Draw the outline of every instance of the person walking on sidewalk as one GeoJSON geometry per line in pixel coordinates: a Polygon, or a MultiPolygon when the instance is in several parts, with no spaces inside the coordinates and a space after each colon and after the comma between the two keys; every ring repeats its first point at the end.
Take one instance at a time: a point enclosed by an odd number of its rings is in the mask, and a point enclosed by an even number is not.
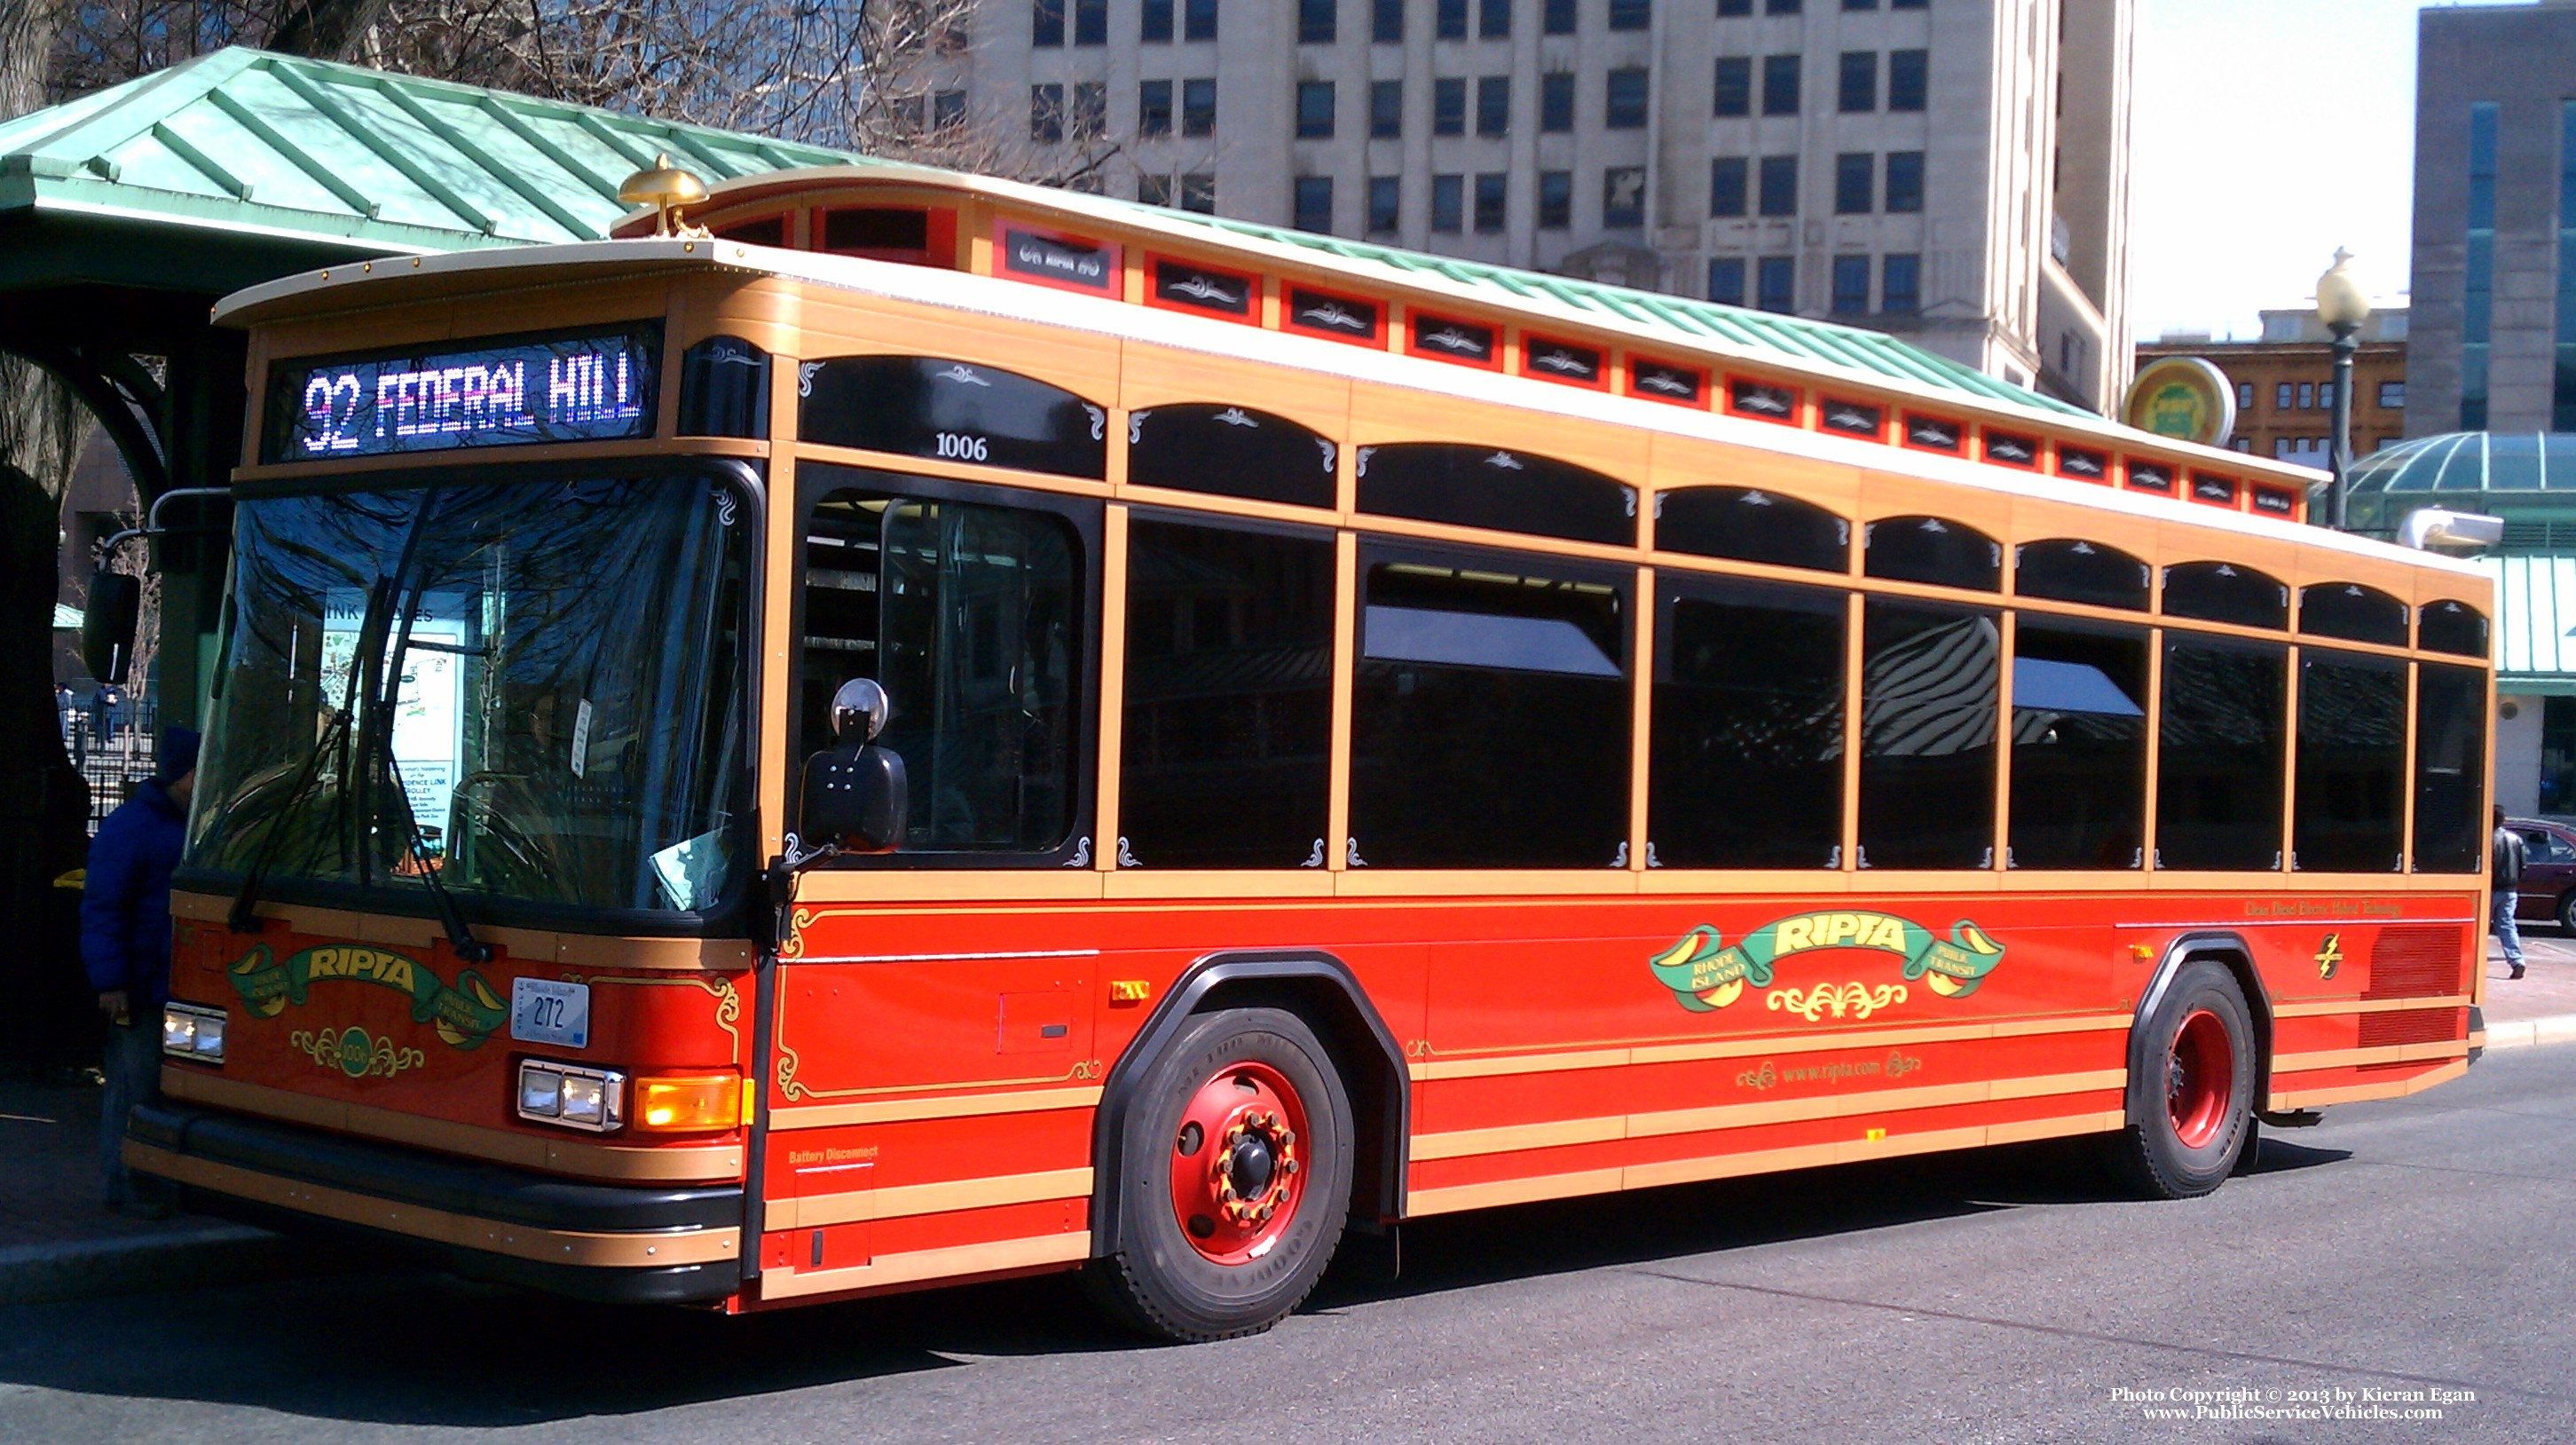
{"type": "Polygon", "coordinates": [[[2505,825],[2506,810],[2499,806],[2492,809],[2491,868],[2491,931],[2500,939],[2511,980],[2525,977],[2524,957],[2515,916],[2518,890],[2526,864],[2526,846],[2522,837],[2505,825]]]}
{"type": "Polygon", "coordinates": [[[196,732],[173,726],[161,738],[155,775],[103,821],[90,848],[82,899],[81,953],[88,979],[109,1019],[105,1052],[99,1167],[103,1202],[112,1210],[143,1202],[147,1213],[167,1213],[167,1205],[157,1200],[134,1201],[120,1146],[132,1108],[157,1096],[162,1006],[168,999],[172,935],[169,882],[181,852],[199,742],[196,732]]]}

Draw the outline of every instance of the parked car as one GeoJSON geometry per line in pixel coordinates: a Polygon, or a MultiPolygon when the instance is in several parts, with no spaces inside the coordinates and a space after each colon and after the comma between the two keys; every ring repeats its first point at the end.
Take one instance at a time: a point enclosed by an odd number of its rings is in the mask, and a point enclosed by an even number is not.
{"type": "Polygon", "coordinates": [[[2567,933],[2576,934],[2576,826],[2543,819],[2507,818],[2507,825],[2523,838],[2528,856],[2515,912],[2518,923],[2554,921],[2567,933]]]}

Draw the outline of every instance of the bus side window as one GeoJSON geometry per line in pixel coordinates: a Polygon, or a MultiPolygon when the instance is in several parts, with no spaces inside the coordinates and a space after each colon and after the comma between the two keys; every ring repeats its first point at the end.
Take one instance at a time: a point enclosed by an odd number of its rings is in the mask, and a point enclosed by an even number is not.
{"type": "Polygon", "coordinates": [[[889,695],[889,720],[877,743],[902,757],[908,777],[908,827],[898,852],[1053,853],[1070,841],[1078,795],[1075,754],[1086,690],[1078,540],[1065,520],[1048,512],[850,489],[830,492],[808,517],[792,756],[798,764],[831,744],[828,704],[842,682],[873,677],[889,695]]]}
{"type": "Polygon", "coordinates": [[[1353,711],[1350,850],[1360,865],[1377,867],[1604,868],[1623,864],[1628,821],[1631,689],[1627,679],[1631,571],[1463,549],[1364,544],[1361,556],[1363,612],[1353,711]]]}
{"type": "Polygon", "coordinates": [[[2028,869],[2135,869],[2143,866],[2147,746],[2148,635],[2145,629],[2049,620],[2022,613],[2015,637],[2008,865],[2028,869]]]}
{"type": "Polygon", "coordinates": [[[2286,651],[2280,645],[2168,633],[2163,663],[2155,850],[2160,869],[2274,871],[2282,867],[2280,827],[2285,739],[2286,651]]]}
{"type": "Polygon", "coordinates": [[[2402,810],[2406,751],[2406,673],[2401,661],[2306,647],[2301,654],[2296,787],[2293,796],[2293,867],[2303,871],[2394,872],[2403,868],[2402,810]]]}
{"type": "Polygon", "coordinates": [[[1998,615],[1992,610],[1872,597],[1864,606],[1864,684],[1859,815],[1860,865],[1873,868],[1974,869],[1992,867],[2000,637],[1998,615]]]}
{"type": "Polygon", "coordinates": [[[1866,576],[1991,592],[2001,589],[2002,549],[1999,542],[1967,524],[1930,516],[1887,517],[1867,524],[1863,531],[1866,576]]]}
{"type": "Polygon", "coordinates": [[[1328,803],[1335,578],[1333,542],[1327,534],[1138,519],[1129,528],[1119,851],[1120,866],[1267,868],[1323,866],[1328,803]]]}
{"type": "Polygon", "coordinates": [[[1334,506],[1336,444],[1300,424],[1271,414],[1230,405],[1182,404],[1139,410],[1129,416],[1128,483],[1323,508],[1334,506]]]}
{"type": "Polygon", "coordinates": [[[1842,827],[1847,597],[1842,591],[1664,575],[1657,628],[1648,830],[1654,863],[1663,867],[1828,868],[1839,866],[1842,827]]]}
{"type": "Polygon", "coordinates": [[[2281,581],[2257,570],[2215,560],[2169,565],[2164,572],[2164,610],[2168,615],[2255,627],[2283,629],[2288,625],[2289,588],[2281,581]]]}
{"type": "Polygon", "coordinates": [[[2019,595],[2143,612],[2149,609],[2151,593],[2151,568],[2139,558],[2106,544],[2066,537],[2022,543],[2016,549],[2014,590],[2019,595]]]}
{"type": "Polygon", "coordinates": [[[1661,550],[1842,573],[1847,571],[1851,523],[1826,509],[1794,497],[1755,488],[1727,486],[1695,486],[1659,493],[1655,501],[1654,546],[1661,550]]]}

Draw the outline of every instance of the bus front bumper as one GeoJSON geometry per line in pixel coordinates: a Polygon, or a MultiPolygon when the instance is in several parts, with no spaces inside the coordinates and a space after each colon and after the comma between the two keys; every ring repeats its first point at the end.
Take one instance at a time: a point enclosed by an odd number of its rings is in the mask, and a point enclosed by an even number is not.
{"type": "Polygon", "coordinates": [[[300,1126],[162,1101],[134,1108],[123,1151],[130,1169],[174,1184],[186,1208],[292,1232],[321,1227],[361,1233],[470,1277],[501,1281],[589,1299],[634,1303],[715,1304],[741,1291],[744,1193],[739,1185],[640,1187],[594,1184],[363,1141],[300,1126]]]}

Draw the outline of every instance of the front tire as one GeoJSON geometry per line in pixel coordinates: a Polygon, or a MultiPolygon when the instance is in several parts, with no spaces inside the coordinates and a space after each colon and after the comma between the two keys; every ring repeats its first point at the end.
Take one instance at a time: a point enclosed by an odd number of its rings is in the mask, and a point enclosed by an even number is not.
{"type": "Polygon", "coordinates": [[[1237,1009],[1195,1016],[1142,1080],[1119,1145],[1122,1235],[1114,1252],[1093,1261],[1085,1280],[1106,1311],[1130,1328],[1178,1342],[1203,1342],[1264,1331],[1293,1310],[1317,1284],[1339,1241],[1350,1201],[1353,1125],[1348,1097],[1324,1047],[1298,1016],[1278,1009],[1237,1009]]]}
{"type": "Polygon", "coordinates": [[[2572,890],[2561,898],[2557,906],[2556,913],[2557,922],[2563,933],[2576,936],[2576,890],[2572,890]]]}
{"type": "Polygon", "coordinates": [[[2150,1014],[2139,1025],[2144,1067],[2133,1073],[2128,1092],[2128,1128],[2111,1140],[2111,1163],[2124,1185],[2143,1198],[2175,1199],[2202,1196],[2216,1189],[2231,1173],[2252,1136],[2255,1076],[2252,1016],[2234,976],[2224,965],[2205,959],[2184,963],[2150,1014]]]}

